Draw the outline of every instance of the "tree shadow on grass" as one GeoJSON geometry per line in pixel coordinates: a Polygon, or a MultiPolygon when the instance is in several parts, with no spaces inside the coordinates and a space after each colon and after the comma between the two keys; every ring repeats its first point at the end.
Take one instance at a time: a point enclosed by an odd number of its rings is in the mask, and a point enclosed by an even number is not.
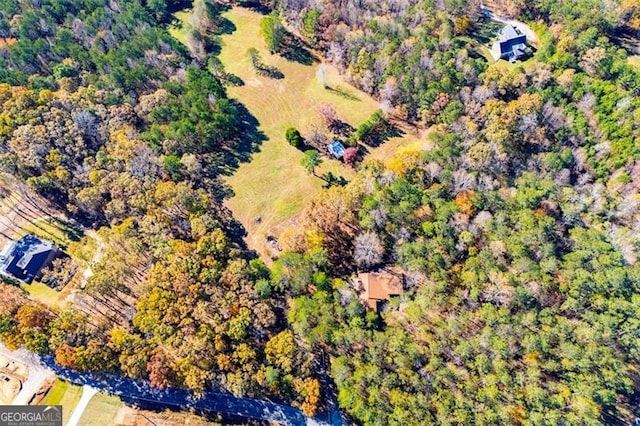
{"type": "Polygon", "coordinates": [[[305,48],[301,46],[288,46],[283,49],[281,54],[284,58],[290,61],[297,62],[304,65],[312,65],[319,62],[319,61],[310,51],[305,48]]]}
{"type": "Polygon", "coordinates": [[[222,16],[221,17],[222,13],[227,11],[231,9],[231,5],[215,2],[211,2],[207,4],[207,9],[209,13],[209,16],[214,18],[214,28],[213,35],[219,35],[230,34],[234,32],[237,28],[233,22],[226,18],[222,16]]]}
{"type": "MultiPolygon", "coordinates": [[[[14,206],[14,212],[35,228],[33,231],[43,236],[59,243],[59,237],[53,234],[50,229],[42,225],[45,223],[51,228],[56,229],[62,233],[67,240],[74,242],[79,242],[84,236],[84,232],[78,225],[72,221],[62,219],[51,214],[47,208],[43,208],[42,203],[34,198],[26,191],[20,191],[22,201],[14,206]]],[[[66,249],[66,247],[61,248],[66,249]]]]}
{"type": "Polygon", "coordinates": [[[230,86],[239,87],[244,86],[245,84],[244,80],[238,76],[232,73],[226,72],[224,74],[219,77],[223,82],[230,86]]]}
{"type": "Polygon", "coordinates": [[[285,42],[279,53],[281,56],[290,61],[297,62],[303,65],[312,65],[319,62],[319,59],[310,51],[302,40],[293,34],[287,33],[285,42]]]}
{"type": "MultiPolygon", "coordinates": [[[[219,152],[212,160],[212,166],[217,172],[213,178],[214,184],[209,187],[221,210],[220,215],[224,223],[225,233],[244,250],[249,250],[244,238],[248,235],[246,228],[235,218],[230,210],[223,204],[224,200],[231,198],[235,195],[233,188],[222,177],[229,176],[236,172],[241,163],[250,162],[254,153],[260,152],[261,144],[268,139],[264,132],[259,129],[260,122],[245,106],[237,100],[232,100],[237,110],[238,130],[237,143],[219,152]]],[[[258,258],[258,254],[254,250],[247,253],[249,258],[258,258]]]]}
{"type": "Polygon", "coordinates": [[[237,109],[238,113],[237,115],[239,123],[239,135],[237,141],[232,147],[226,148],[221,152],[219,164],[216,165],[219,174],[228,176],[235,172],[241,163],[250,161],[253,153],[259,152],[261,144],[267,140],[267,136],[259,128],[260,123],[242,103],[234,100],[234,105],[237,109]]]}
{"type": "Polygon", "coordinates": [[[271,9],[263,5],[258,1],[252,0],[242,0],[237,2],[238,6],[240,6],[251,10],[259,13],[263,15],[268,15],[271,13],[271,9]]]}
{"type": "MultiPolygon", "coordinates": [[[[391,123],[385,122],[385,124],[379,128],[367,135],[362,142],[367,146],[374,148],[378,147],[389,139],[395,137],[399,137],[404,135],[404,132],[399,128],[391,123]]],[[[368,149],[366,153],[364,154],[368,153],[368,149]]]]}
{"type": "Polygon", "coordinates": [[[217,36],[212,36],[204,39],[205,50],[207,54],[216,56],[216,57],[220,55],[222,48],[221,43],[217,40],[217,36]]]}
{"type": "Polygon", "coordinates": [[[344,137],[349,137],[355,130],[353,126],[348,123],[338,119],[336,119],[329,124],[329,130],[336,135],[344,137]]]}
{"type": "Polygon", "coordinates": [[[213,34],[220,35],[231,34],[237,30],[236,26],[233,22],[228,19],[224,17],[218,17],[217,27],[213,34]]]}
{"type": "Polygon", "coordinates": [[[499,22],[495,21],[483,16],[479,22],[477,28],[470,33],[470,38],[484,45],[488,45],[496,38],[499,31],[505,25],[499,22]]]}
{"type": "Polygon", "coordinates": [[[335,87],[326,85],[325,88],[327,90],[338,95],[339,96],[344,98],[348,100],[357,101],[361,101],[361,99],[356,96],[352,91],[344,87],[340,86],[335,86],[335,87]]]}
{"type": "Polygon", "coordinates": [[[247,52],[250,57],[252,65],[257,74],[260,76],[276,79],[283,79],[285,76],[277,67],[266,64],[263,61],[260,53],[254,48],[249,48],[247,52]]]}
{"type": "Polygon", "coordinates": [[[266,77],[278,80],[282,79],[286,76],[278,68],[270,65],[261,64],[259,67],[256,67],[256,72],[259,76],[266,77]]]}

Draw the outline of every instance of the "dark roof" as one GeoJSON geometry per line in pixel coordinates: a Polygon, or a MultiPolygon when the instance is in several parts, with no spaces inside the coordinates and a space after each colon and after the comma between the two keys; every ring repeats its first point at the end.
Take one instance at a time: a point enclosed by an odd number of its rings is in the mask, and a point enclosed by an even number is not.
{"type": "Polygon", "coordinates": [[[524,56],[526,47],[526,36],[517,28],[508,24],[499,32],[499,43],[501,58],[516,59],[524,56]]]}
{"type": "Polygon", "coordinates": [[[328,145],[328,150],[337,158],[341,158],[344,154],[345,148],[343,144],[339,141],[337,140],[328,145]]]}
{"type": "Polygon", "coordinates": [[[17,241],[9,242],[0,254],[0,272],[11,276],[27,283],[31,283],[35,278],[39,278],[41,269],[49,265],[61,252],[51,241],[43,240],[33,235],[29,234],[17,241]]]}

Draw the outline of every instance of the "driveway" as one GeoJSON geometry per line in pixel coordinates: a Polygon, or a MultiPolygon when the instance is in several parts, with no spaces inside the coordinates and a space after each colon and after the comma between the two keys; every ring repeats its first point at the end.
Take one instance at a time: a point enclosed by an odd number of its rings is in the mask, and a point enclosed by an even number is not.
{"type": "Polygon", "coordinates": [[[45,366],[36,355],[25,349],[20,349],[16,351],[9,351],[4,344],[0,342],[0,353],[4,356],[15,361],[25,364],[28,368],[28,379],[22,383],[21,389],[12,402],[15,405],[25,405],[29,403],[33,397],[40,389],[44,382],[49,378],[54,375],[54,371],[45,366]]]}
{"type": "Polygon", "coordinates": [[[494,14],[490,10],[486,9],[482,9],[483,13],[490,19],[497,22],[503,23],[506,25],[511,25],[519,29],[522,33],[526,35],[527,39],[530,43],[537,44],[538,42],[538,38],[535,32],[528,25],[523,22],[511,19],[498,16],[494,14]]]}
{"type": "Polygon", "coordinates": [[[80,400],[74,410],[66,426],[76,426],[81,418],[91,398],[99,391],[92,387],[85,385],[83,388],[83,392],[80,400]]]}

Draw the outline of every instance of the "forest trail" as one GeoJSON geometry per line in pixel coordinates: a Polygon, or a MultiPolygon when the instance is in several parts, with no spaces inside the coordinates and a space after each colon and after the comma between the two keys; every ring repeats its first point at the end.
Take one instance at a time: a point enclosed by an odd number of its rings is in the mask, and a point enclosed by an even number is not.
{"type": "Polygon", "coordinates": [[[101,261],[104,255],[105,244],[103,240],[96,231],[92,230],[86,230],[85,234],[96,242],[96,248],[92,258],[83,272],[81,281],[80,286],[81,289],[84,289],[86,285],[89,278],[94,275],[92,268],[96,264],[101,261]]]}

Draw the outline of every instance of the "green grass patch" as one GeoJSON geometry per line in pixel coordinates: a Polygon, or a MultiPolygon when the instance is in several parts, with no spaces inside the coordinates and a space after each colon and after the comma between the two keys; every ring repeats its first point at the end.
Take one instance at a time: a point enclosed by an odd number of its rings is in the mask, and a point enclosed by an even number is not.
{"type": "MultiPolygon", "coordinates": [[[[324,88],[317,78],[318,63],[307,65],[270,54],[260,33],[260,21],[264,16],[249,9],[236,7],[224,13],[223,17],[231,21],[237,27],[234,32],[221,36],[222,46],[220,58],[227,71],[241,78],[244,82],[244,86],[228,87],[229,96],[238,99],[259,122],[259,130],[264,133],[267,140],[260,145],[259,152],[253,154],[250,162],[241,164],[237,171],[226,180],[236,194],[226,203],[248,232],[247,244],[260,253],[265,253],[265,236],[278,235],[302,209],[306,202],[321,191],[323,181],[307,173],[300,163],[303,156],[301,151],[287,144],[285,134],[288,127],[298,128],[303,136],[314,126],[322,125],[318,110],[321,103],[329,103],[335,108],[340,119],[356,127],[367,119],[380,106],[373,98],[347,84],[333,67],[325,65],[325,79],[327,86],[334,90],[324,88]],[[247,50],[252,47],[258,50],[265,64],[275,67],[285,75],[283,79],[273,79],[257,75],[251,63],[247,50]]],[[[317,170],[318,176],[329,171],[350,179],[355,173],[340,162],[323,156],[324,163],[317,170]]],[[[369,149],[373,153],[379,148],[369,149]]]]}
{"type": "Polygon", "coordinates": [[[71,384],[62,380],[56,379],[54,383],[43,399],[40,405],[62,405],[63,409],[63,424],[66,424],[69,420],[82,395],[82,387],[71,384]]]}
{"type": "Polygon", "coordinates": [[[517,61],[514,63],[501,59],[489,65],[489,66],[500,70],[500,72],[505,73],[521,68],[527,72],[531,71],[541,63],[536,58],[535,53],[533,56],[523,61],[517,61]]]}
{"type": "Polygon", "coordinates": [[[55,307],[60,306],[65,296],[67,295],[53,289],[45,284],[38,281],[34,281],[30,284],[21,283],[20,287],[28,293],[30,297],[50,307],[55,307]]]}
{"type": "Polygon", "coordinates": [[[632,55],[634,56],[629,56],[628,59],[629,64],[640,68],[640,55],[632,55]]]}
{"type": "Polygon", "coordinates": [[[475,37],[471,36],[460,36],[460,39],[464,40],[475,53],[485,58],[489,64],[495,63],[495,61],[487,44],[480,43],[475,37]]]}
{"type": "Polygon", "coordinates": [[[80,231],[69,226],[58,220],[50,218],[46,218],[33,222],[31,222],[22,227],[14,236],[14,240],[28,234],[34,234],[39,237],[53,242],[64,250],[67,250],[73,243],[77,243],[82,235],[80,231]]]}
{"type": "Polygon", "coordinates": [[[168,31],[170,35],[183,44],[186,45],[187,35],[191,30],[191,26],[188,21],[190,14],[191,10],[184,10],[175,13],[174,15],[175,19],[168,31]]]}
{"type": "Polygon", "coordinates": [[[78,423],[81,426],[109,426],[113,424],[118,412],[124,404],[122,402],[118,397],[109,395],[104,393],[97,393],[89,402],[78,423]]]}
{"type": "Polygon", "coordinates": [[[495,62],[490,50],[487,46],[483,45],[477,45],[475,48],[477,52],[485,58],[489,64],[491,64],[495,62]]]}

